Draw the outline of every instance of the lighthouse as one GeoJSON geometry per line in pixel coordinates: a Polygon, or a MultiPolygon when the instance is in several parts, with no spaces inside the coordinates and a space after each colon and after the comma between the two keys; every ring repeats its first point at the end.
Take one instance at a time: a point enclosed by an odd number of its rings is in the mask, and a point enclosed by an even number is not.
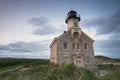
{"type": "Polygon", "coordinates": [[[95,64],[94,49],[93,45],[94,41],[94,40],[87,35],[87,34],[82,31],[80,26],[79,25],[79,24],[81,20],[80,15],[75,11],[72,10],[68,12],[66,17],[65,22],[67,26],[67,31],[62,34],[59,36],[54,38],[50,45],[50,62],[56,64],[60,64],[64,63],[67,64],[71,64],[71,63],[79,67],[83,67],[91,70],[95,70],[96,68],[95,64]]]}

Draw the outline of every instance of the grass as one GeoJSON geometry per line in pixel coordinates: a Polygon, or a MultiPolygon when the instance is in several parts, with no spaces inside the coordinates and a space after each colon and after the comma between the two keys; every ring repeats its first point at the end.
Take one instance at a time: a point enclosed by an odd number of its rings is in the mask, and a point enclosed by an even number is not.
{"type": "MultiPolygon", "coordinates": [[[[109,74],[108,74],[104,76],[100,76],[99,74],[95,74],[95,73],[83,68],[79,68],[72,64],[66,64],[58,65],[50,64],[48,60],[37,60],[39,59],[30,60],[24,59],[24,63],[18,63],[18,64],[22,65],[21,64],[25,66],[25,67],[29,67],[29,65],[32,65],[31,69],[23,71],[17,70],[19,71],[8,72],[1,74],[0,75],[0,80],[119,80],[120,78],[120,68],[119,68],[120,66],[115,66],[111,64],[112,65],[98,65],[98,68],[101,70],[106,70],[110,71],[109,74]]],[[[16,66],[17,64],[17,63],[15,64],[16,66]]],[[[7,66],[9,67],[8,64],[7,66]]]]}
{"type": "Polygon", "coordinates": [[[94,74],[94,73],[91,72],[83,68],[78,68],[74,65],[72,64],[68,64],[70,65],[65,65],[57,66],[55,65],[41,66],[40,65],[33,68],[32,69],[21,72],[19,71],[12,72],[12,75],[10,71],[10,73],[5,73],[0,75],[0,80],[97,80],[97,79],[94,74]]]}

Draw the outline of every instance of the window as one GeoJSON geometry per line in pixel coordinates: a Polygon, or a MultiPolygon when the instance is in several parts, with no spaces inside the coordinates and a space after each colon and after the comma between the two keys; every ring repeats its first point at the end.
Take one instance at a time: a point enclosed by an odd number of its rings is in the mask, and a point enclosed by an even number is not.
{"type": "Polygon", "coordinates": [[[77,43],[77,49],[79,49],[79,43],[77,43]]]}
{"type": "Polygon", "coordinates": [[[73,43],[73,49],[75,49],[75,43],[73,43]]]}
{"type": "Polygon", "coordinates": [[[80,43],[73,43],[72,47],[73,45],[73,49],[80,49],[80,43]]]}
{"type": "Polygon", "coordinates": [[[78,58],[76,61],[77,64],[81,64],[81,60],[78,58]]]}
{"type": "Polygon", "coordinates": [[[74,26],[77,27],[78,27],[77,22],[74,22],[74,26]]]}
{"type": "Polygon", "coordinates": [[[77,65],[79,62],[79,60],[76,60],[77,65]]]}
{"type": "Polygon", "coordinates": [[[81,63],[81,60],[79,60],[79,63],[81,63]]]}
{"type": "Polygon", "coordinates": [[[67,63],[68,63],[68,57],[66,56],[64,56],[64,62],[67,63]]]}
{"type": "Polygon", "coordinates": [[[84,49],[88,49],[88,44],[86,42],[84,45],[84,49]]]}
{"type": "Polygon", "coordinates": [[[78,32],[74,32],[74,36],[75,38],[79,36],[79,33],[78,32]]]}
{"type": "Polygon", "coordinates": [[[64,49],[67,49],[67,42],[64,42],[64,49]]]}
{"type": "Polygon", "coordinates": [[[90,59],[89,56],[86,56],[86,63],[90,63],[90,59]]]}

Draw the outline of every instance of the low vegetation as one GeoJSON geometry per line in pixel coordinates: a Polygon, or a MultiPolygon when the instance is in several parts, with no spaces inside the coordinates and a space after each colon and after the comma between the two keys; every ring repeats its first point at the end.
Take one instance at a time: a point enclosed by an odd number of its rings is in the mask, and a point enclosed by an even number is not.
{"type": "Polygon", "coordinates": [[[0,80],[119,80],[120,78],[120,66],[112,65],[113,64],[105,65],[100,65],[99,63],[98,68],[100,70],[106,70],[110,72],[104,76],[100,76],[99,72],[95,73],[96,72],[92,72],[83,68],[79,68],[72,64],[68,64],[56,65],[49,63],[49,60],[30,59],[20,59],[16,60],[14,59],[12,60],[8,59],[8,62],[7,64],[7,58],[6,60],[3,60],[4,61],[6,61],[3,65],[3,63],[2,60],[1,59],[0,66],[1,64],[0,68],[7,67],[18,65],[22,65],[26,68],[30,68],[30,69],[22,71],[20,70],[15,71],[11,72],[8,72],[0,74],[0,80]],[[14,62],[15,62],[14,65],[9,63],[14,62]],[[6,63],[6,67],[5,65],[6,63]]]}

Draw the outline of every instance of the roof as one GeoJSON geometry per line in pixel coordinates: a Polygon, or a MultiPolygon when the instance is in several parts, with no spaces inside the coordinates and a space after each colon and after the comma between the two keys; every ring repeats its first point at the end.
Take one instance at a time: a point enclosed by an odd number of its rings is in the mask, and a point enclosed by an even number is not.
{"type": "Polygon", "coordinates": [[[50,47],[54,44],[57,39],[57,37],[55,37],[52,42],[51,41],[50,47]]]}
{"type": "MultiPolygon", "coordinates": [[[[64,37],[64,35],[68,34],[71,30],[70,28],[69,30],[59,36],[54,38],[50,45],[50,47],[58,40],[63,37],[64,37]]],[[[82,31],[81,30],[81,34],[85,36],[85,37],[93,42],[96,41],[94,40],[85,33],[82,31]]]]}
{"type": "Polygon", "coordinates": [[[94,40],[85,33],[82,31],[81,31],[84,36],[85,34],[85,38],[86,37],[90,40],[94,42],[96,40],[94,40]]]}

